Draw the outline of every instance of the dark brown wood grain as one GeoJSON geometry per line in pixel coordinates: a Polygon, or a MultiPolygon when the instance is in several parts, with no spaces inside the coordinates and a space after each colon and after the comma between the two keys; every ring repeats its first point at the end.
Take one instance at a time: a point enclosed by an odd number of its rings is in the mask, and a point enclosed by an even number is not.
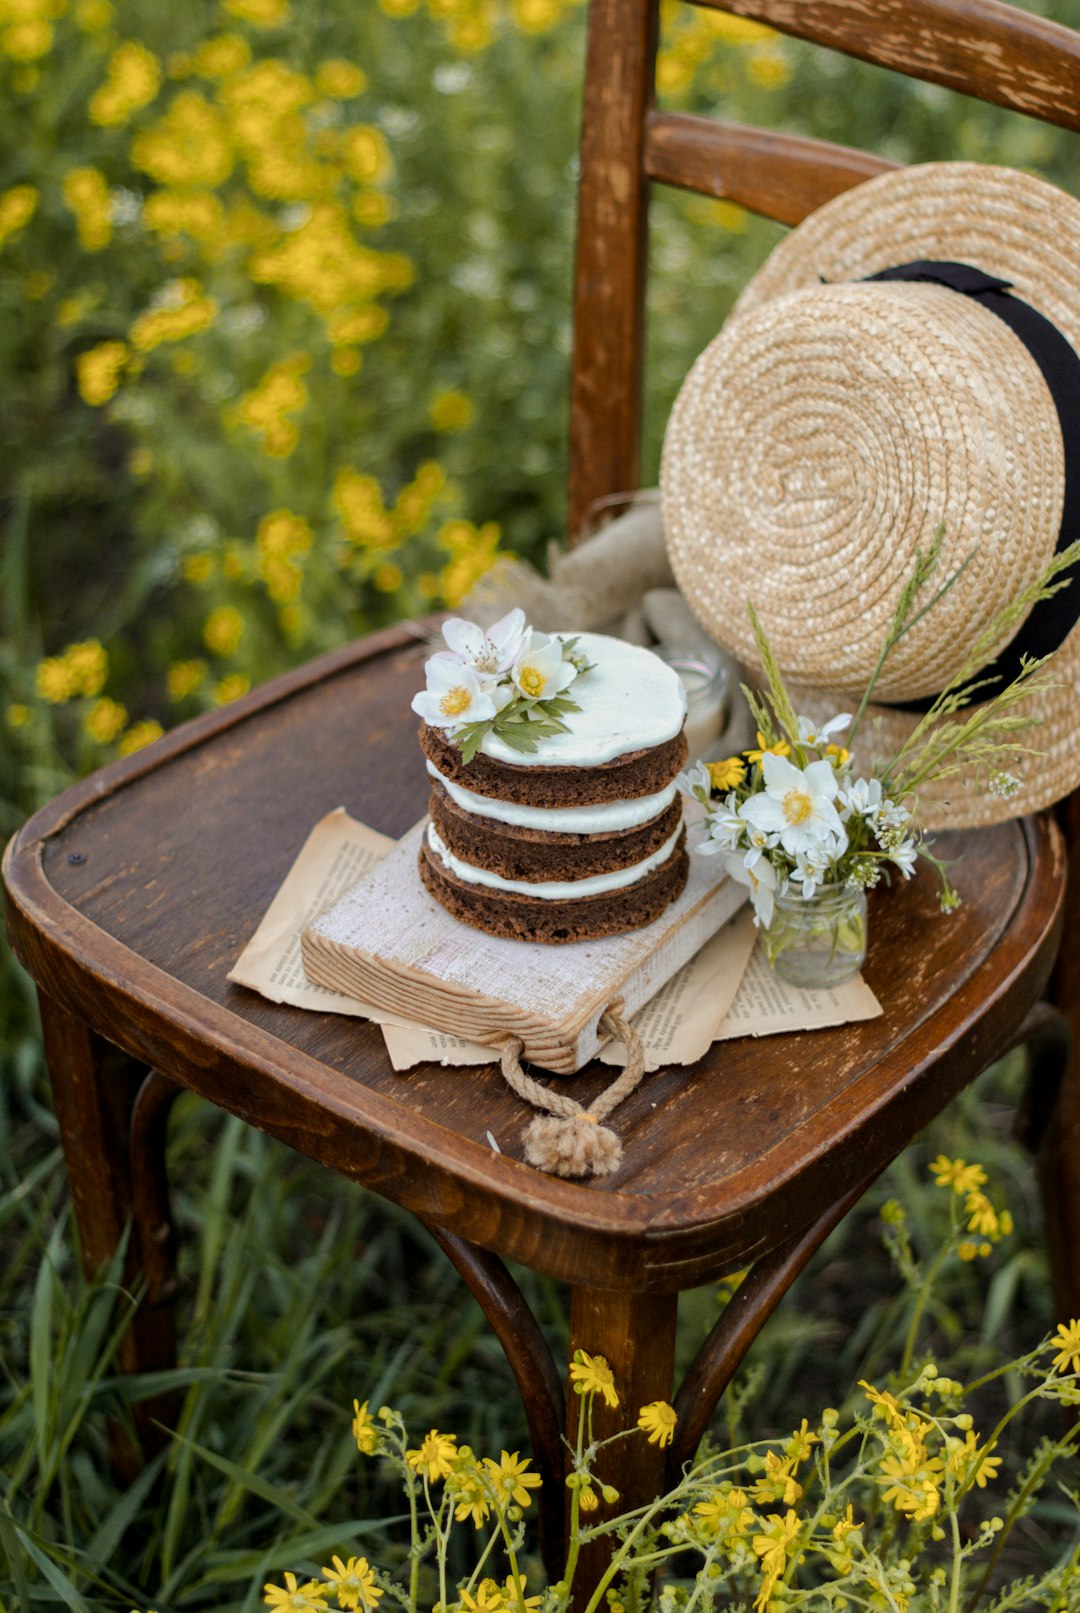
{"type": "Polygon", "coordinates": [[[1072,129],[1080,129],[1080,38],[1074,30],[996,0],[692,0],[695,4],[767,23],[778,30],[870,62],[1072,129]]]}
{"type": "Polygon", "coordinates": [[[645,169],[651,179],[718,198],[725,198],[781,223],[793,225],[840,192],[899,164],[870,154],[818,140],[685,114],[652,110],[646,126],[645,169]]]}

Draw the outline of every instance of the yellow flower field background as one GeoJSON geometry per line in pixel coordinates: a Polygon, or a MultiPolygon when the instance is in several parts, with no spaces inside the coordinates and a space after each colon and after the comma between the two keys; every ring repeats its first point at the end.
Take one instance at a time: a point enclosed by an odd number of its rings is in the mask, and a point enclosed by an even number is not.
{"type": "MultiPolygon", "coordinates": [[[[576,150],[585,18],[583,0],[199,0],[175,9],[144,0],[0,0],[0,268],[4,557],[0,589],[0,796],[4,833],[73,774],[144,745],[178,720],[236,697],[285,666],[401,616],[458,604],[501,551],[539,560],[564,533],[565,438],[576,150]]],[[[753,23],[672,3],[666,5],[657,81],[667,103],[869,143],[908,161],[940,151],[1010,160],[1067,181],[1076,141],[796,45],[753,23]]],[[[656,199],[650,315],[649,471],[676,386],[779,231],[731,204],[669,193],[656,199]]]]}

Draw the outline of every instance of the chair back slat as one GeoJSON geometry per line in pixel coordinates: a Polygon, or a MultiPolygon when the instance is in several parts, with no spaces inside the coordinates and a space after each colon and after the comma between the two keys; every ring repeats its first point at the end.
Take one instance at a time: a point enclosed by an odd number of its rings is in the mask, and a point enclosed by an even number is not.
{"type": "Polygon", "coordinates": [[[691,0],[697,5],[760,21],[791,35],[910,76],[929,81],[1073,130],[1080,130],[1080,39],[1072,29],[995,0],[691,0]]]}
{"type": "Polygon", "coordinates": [[[687,115],[652,110],[646,124],[645,167],[649,179],[734,202],[781,223],[793,225],[840,192],[899,164],[858,150],[810,138],[687,115]]]}

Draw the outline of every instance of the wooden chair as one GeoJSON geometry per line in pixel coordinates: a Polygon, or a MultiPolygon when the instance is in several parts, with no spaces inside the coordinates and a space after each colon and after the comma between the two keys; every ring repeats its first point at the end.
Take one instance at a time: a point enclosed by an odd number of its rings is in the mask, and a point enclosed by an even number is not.
{"type": "MultiPolygon", "coordinates": [[[[947,838],[946,854],[962,858],[964,907],[944,923],[927,877],[873,902],[867,977],[885,1007],[880,1020],[762,1042],[728,1042],[698,1064],[651,1076],[616,1114],[626,1159],[617,1175],[585,1184],[546,1177],[521,1162],[519,1136],[530,1114],[493,1068],[392,1073],[375,1026],[272,1005],[225,979],[313,823],[340,802],[376,829],[398,835],[423,811],[427,784],[409,705],[426,654],[415,629],[404,625],[347,646],[187,725],[70,789],[30,821],[8,847],[5,870],[10,941],[40,988],[46,1047],[86,1267],[95,1272],[133,1222],[129,1272],[145,1271],[148,1293],[123,1347],[127,1370],[163,1369],[173,1359],[173,1265],[162,1153],[169,1102],[185,1087],[413,1212],[427,1224],[477,1297],[506,1352],[524,1398],[536,1457],[546,1476],[544,1522],[549,1563],[561,1563],[564,1381],[504,1264],[510,1258],[570,1284],[570,1344],[608,1357],[631,1421],[641,1403],[671,1396],[678,1292],[750,1265],[752,1269],[675,1395],[680,1421],[671,1451],[620,1441],[604,1474],[632,1504],[654,1492],[691,1454],[736,1363],[809,1257],[881,1170],[963,1085],[1010,1046],[1031,1038],[1043,1121],[1041,1157],[1062,1308],[1080,1309],[1080,1080],[1069,1071],[1065,1017],[1041,999],[1055,964],[1063,923],[1077,923],[1066,899],[1066,839],[1050,815],[947,838]]],[[[792,224],[823,200],[887,166],[880,158],[807,140],[653,109],[657,0],[592,0],[589,33],[576,294],[570,531],[596,498],[636,485],[646,210],[650,182],[692,187],[792,224]]],[[[732,0],[726,9],[865,59],[1080,129],[1080,35],[991,0],[732,0]]],[[[1053,993],[1075,1019],[1080,946],[1063,950],[1053,993]]],[[[590,1098],[605,1077],[584,1071],[574,1091],[590,1098]]]]}

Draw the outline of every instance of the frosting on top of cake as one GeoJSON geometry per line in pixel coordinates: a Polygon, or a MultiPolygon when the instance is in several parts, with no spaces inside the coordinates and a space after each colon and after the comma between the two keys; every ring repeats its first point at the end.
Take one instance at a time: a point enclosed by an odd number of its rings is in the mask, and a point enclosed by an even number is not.
{"type": "Polygon", "coordinates": [[[681,731],[687,711],[687,694],[677,673],[650,650],[604,635],[560,633],[553,636],[563,640],[576,636],[576,648],[594,664],[590,671],[574,681],[566,695],[582,708],[566,715],[567,731],[541,740],[534,752],[519,752],[490,730],[484,738],[480,750],[495,760],[525,767],[588,767],[671,741],[681,731]]]}
{"type": "Polygon", "coordinates": [[[676,848],[682,829],[681,821],[671,836],[659,849],[640,862],[629,867],[572,881],[547,881],[531,882],[508,879],[460,859],[449,850],[431,822],[427,829],[427,843],[446,868],[463,881],[495,890],[515,892],[547,900],[561,900],[587,897],[632,885],[668,860],[676,848]]]}
{"type": "Polygon", "coordinates": [[[429,760],[426,765],[429,775],[438,780],[451,798],[463,811],[513,826],[560,833],[591,834],[615,833],[644,825],[665,811],[675,798],[677,787],[674,781],[660,792],[633,799],[570,807],[536,807],[482,795],[467,789],[445,777],[429,760]]]}

